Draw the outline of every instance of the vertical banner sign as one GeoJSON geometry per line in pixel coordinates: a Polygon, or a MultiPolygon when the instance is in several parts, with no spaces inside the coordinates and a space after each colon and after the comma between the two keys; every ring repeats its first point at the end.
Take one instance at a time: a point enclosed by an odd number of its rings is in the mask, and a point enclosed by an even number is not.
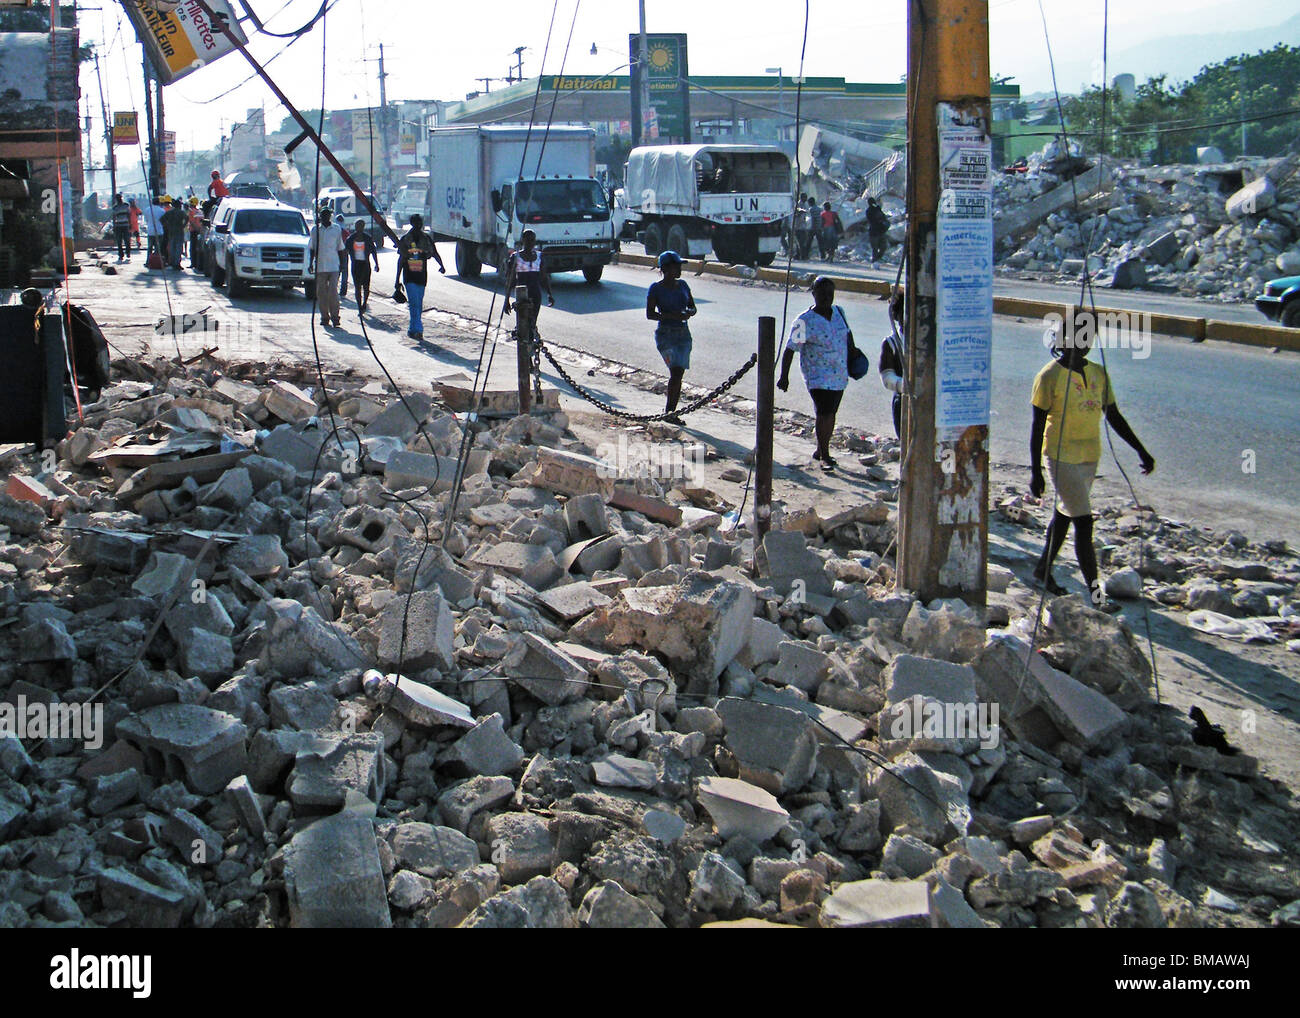
{"type": "Polygon", "coordinates": [[[162,145],[166,164],[175,164],[177,160],[176,147],[176,136],[174,131],[162,131],[162,145]]]}
{"type": "Polygon", "coordinates": [[[58,166],[60,194],[62,227],[63,238],[67,241],[71,241],[74,236],[74,226],[72,192],[72,184],[67,160],[60,160],[58,166]]]}
{"type": "MultiPolygon", "coordinates": [[[[170,84],[235,50],[235,46],[221,31],[213,27],[202,5],[194,0],[183,0],[168,11],[159,10],[155,0],[121,0],[160,82],[170,84]]],[[[223,15],[226,23],[241,43],[247,43],[247,38],[240,28],[231,5],[225,0],[206,0],[207,5],[216,15],[223,15]]]]}
{"type": "Polygon", "coordinates": [[[956,440],[967,427],[989,425],[991,384],[993,223],[992,219],[991,140],[984,121],[967,119],[954,107],[941,103],[938,107],[940,190],[937,218],[937,332],[936,437],[940,440],[956,440]]]}
{"type": "Polygon", "coordinates": [[[630,79],[633,121],[642,120],[640,76],[644,72],[647,76],[651,109],[645,118],[650,121],[646,128],[643,145],[654,139],[683,143],[690,142],[689,75],[686,34],[647,34],[647,68],[640,67],[640,35],[632,32],[629,37],[632,74],[630,79]]]}
{"type": "Polygon", "coordinates": [[[113,118],[112,137],[114,145],[139,145],[138,112],[130,112],[113,112],[113,118]]]}
{"type": "Polygon", "coordinates": [[[400,136],[400,155],[416,155],[416,137],[413,133],[407,132],[403,132],[400,136]]]}

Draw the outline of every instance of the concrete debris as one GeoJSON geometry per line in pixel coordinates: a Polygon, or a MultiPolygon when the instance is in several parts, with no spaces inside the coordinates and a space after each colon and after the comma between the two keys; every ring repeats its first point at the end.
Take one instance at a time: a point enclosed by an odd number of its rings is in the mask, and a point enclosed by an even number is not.
{"type": "MultiPolygon", "coordinates": [[[[58,451],[57,470],[18,452],[0,495],[1,719],[42,715],[68,722],[103,702],[102,739],[0,728],[0,922],[13,925],[577,927],[796,926],[1131,926],[1295,923],[1292,891],[1268,867],[1288,851],[1293,816],[1253,756],[1198,744],[1186,719],[1149,697],[1150,667],[1127,628],[1077,597],[1054,599],[1032,655],[1033,599],[1006,565],[990,566],[990,604],[982,611],[893,591],[891,502],[820,495],[779,515],[763,541],[723,518],[731,508],[699,482],[620,481],[553,409],[517,418],[498,408],[473,422],[471,466],[451,521],[448,495],[467,417],[458,384],[395,399],[380,386],[296,368],[222,369],[200,365],[136,362],[137,379],[112,385],[58,451]]],[[[1285,546],[1099,511],[1109,593],[1295,634],[1300,570],[1285,546]]],[[[1111,245],[1105,264],[1136,258],[1153,282],[1173,274],[1200,227],[1166,223],[1137,250],[1111,245]]],[[[1094,211],[1136,241],[1146,230],[1117,205],[1094,211]]],[[[874,469],[898,450],[861,437],[855,450],[874,469]]],[[[1270,231],[1242,200],[1231,230],[1270,231]]],[[[1110,194],[1139,195],[1147,186],[1121,174],[1110,194]]],[[[1013,491],[1005,502],[1037,520],[1036,509],[1013,491]]],[[[1274,215],[1293,200],[1276,179],[1274,215]]]]}

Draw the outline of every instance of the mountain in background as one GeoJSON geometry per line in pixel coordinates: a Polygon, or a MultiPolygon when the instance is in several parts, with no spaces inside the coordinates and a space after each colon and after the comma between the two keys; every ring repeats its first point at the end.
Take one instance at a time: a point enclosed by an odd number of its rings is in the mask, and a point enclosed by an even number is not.
{"type": "MultiPolygon", "coordinates": [[[[1110,52],[1108,59],[1109,76],[1131,72],[1139,85],[1154,75],[1164,74],[1170,84],[1192,79],[1205,65],[1218,63],[1243,54],[1252,55],[1281,43],[1291,46],[1300,46],[1300,13],[1280,24],[1247,29],[1164,36],[1110,52]]],[[[1057,82],[1062,93],[1076,93],[1093,83],[1094,54],[1057,54],[1057,82]]],[[[1019,76],[1027,98],[1032,84],[1034,91],[1050,87],[1050,78],[1045,73],[1019,76]]]]}

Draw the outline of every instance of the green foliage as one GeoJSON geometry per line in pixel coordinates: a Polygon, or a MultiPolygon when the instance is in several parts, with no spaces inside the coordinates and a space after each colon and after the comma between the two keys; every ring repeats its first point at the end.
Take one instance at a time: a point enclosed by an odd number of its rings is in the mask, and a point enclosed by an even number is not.
{"type": "Polygon", "coordinates": [[[14,208],[6,211],[3,233],[6,241],[13,249],[15,272],[18,278],[25,279],[30,271],[46,262],[50,249],[58,244],[59,234],[55,217],[40,212],[36,202],[30,199],[16,204],[14,208]]]}
{"type": "Polygon", "coordinates": [[[1143,158],[1155,163],[1194,161],[1197,146],[1217,146],[1228,160],[1242,154],[1240,120],[1247,119],[1246,144],[1249,155],[1274,156],[1288,152],[1300,131],[1300,48],[1279,44],[1272,49],[1206,66],[1189,82],[1171,85],[1164,75],[1155,76],[1138,86],[1133,100],[1123,101],[1115,89],[1092,88],[1064,102],[1067,127],[1081,136],[1088,151],[1100,149],[1103,97],[1106,105],[1107,150],[1114,154],[1143,158]],[[1285,116],[1272,116],[1290,110],[1298,111],[1285,116]]]}

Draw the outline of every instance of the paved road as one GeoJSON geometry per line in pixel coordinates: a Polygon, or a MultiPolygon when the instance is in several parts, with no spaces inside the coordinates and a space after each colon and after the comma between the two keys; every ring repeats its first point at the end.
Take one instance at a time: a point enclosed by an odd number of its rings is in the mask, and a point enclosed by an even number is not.
{"type": "MultiPolygon", "coordinates": [[[[1163,514],[1221,527],[1236,527],[1257,538],[1283,537],[1300,547],[1300,517],[1294,507],[1300,488],[1300,463],[1294,453],[1300,429],[1300,356],[1219,344],[1155,337],[1144,359],[1132,351],[1110,350],[1107,359],[1121,407],[1158,462],[1156,475],[1138,479],[1135,456],[1117,440],[1120,460],[1137,482],[1140,498],[1163,514]],[[1253,453],[1254,473],[1243,473],[1243,458],[1253,453]]],[[[557,308],[542,311],[539,330],[548,340],[663,374],[644,309],[644,291],[657,274],[647,267],[610,266],[601,285],[588,287],[577,273],[554,278],[557,308]]],[[[701,313],[692,324],[695,343],[689,383],[710,387],[724,380],[754,350],[758,315],[791,319],[809,304],[807,293],[791,291],[787,312],[783,311],[784,292],[776,285],[687,275],[701,313]]],[[[1026,484],[1028,401],[1032,378],[1046,360],[1040,325],[995,318],[992,457],[995,464],[1019,468],[1011,478],[1026,484]]],[[[839,298],[860,345],[873,360],[872,374],[851,386],[840,413],[840,424],[880,434],[892,431],[887,395],[873,369],[887,326],[885,304],[877,298],[845,293],[839,298]]],[[[401,380],[424,387],[432,373],[428,355],[405,337],[404,310],[377,296],[372,305],[381,320],[370,337],[401,380]]],[[[278,346],[309,355],[311,338],[301,292],[291,298],[264,291],[235,302],[242,311],[275,316],[278,346]]],[[[497,279],[490,269],[475,284],[458,279],[433,276],[424,305],[473,319],[485,319],[497,279]]],[[[167,310],[158,274],[131,273],[125,283],[111,283],[122,321],[148,321],[167,310]]],[[[211,304],[219,315],[229,305],[205,280],[186,273],[174,298],[186,312],[211,304]]],[[[318,333],[323,348],[350,362],[366,352],[354,321],[349,335],[318,333]]],[[[777,408],[811,413],[811,403],[799,379],[787,394],[777,393],[777,408]]],[[[1103,460],[1101,493],[1123,494],[1119,473],[1108,456],[1103,460]]],[[[383,252],[375,293],[387,291],[395,271],[394,253],[383,252]]],[[[468,345],[440,357],[472,372],[474,351],[468,345]]],[[[447,265],[454,265],[450,244],[440,248],[447,265]]],[[[752,374],[737,391],[753,393],[752,374]]],[[[356,312],[348,302],[344,317],[351,322],[356,312]]]]}

